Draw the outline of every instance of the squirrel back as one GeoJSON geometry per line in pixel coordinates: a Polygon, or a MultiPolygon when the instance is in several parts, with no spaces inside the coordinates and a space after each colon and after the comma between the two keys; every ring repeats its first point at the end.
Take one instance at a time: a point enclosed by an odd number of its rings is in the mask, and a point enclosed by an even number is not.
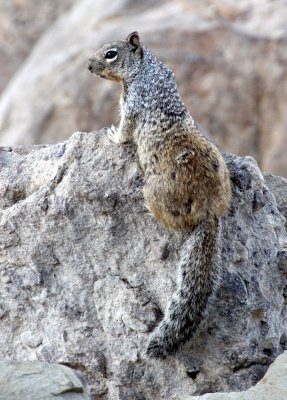
{"type": "Polygon", "coordinates": [[[227,167],[217,147],[201,135],[196,124],[181,100],[172,71],[155,57],[151,51],[141,45],[138,33],[133,31],[126,40],[110,43],[99,49],[89,63],[89,68],[92,73],[123,84],[123,92],[121,100],[121,119],[118,129],[112,126],[107,132],[109,138],[116,143],[123,143],[133,140],[136,144],[140,164],[145,176],[144,195],[147,206],[153,215],[168,228],[190,233],[181,256],[177,287],[166,310],[164,318],[151,335],[146,352],[149,357],[163,357],[172,352],[193,335],[202,317],[209,297],[215,286],[219,249],[220,219],[228,207],[231,195],[230,181],[227,167]]]}

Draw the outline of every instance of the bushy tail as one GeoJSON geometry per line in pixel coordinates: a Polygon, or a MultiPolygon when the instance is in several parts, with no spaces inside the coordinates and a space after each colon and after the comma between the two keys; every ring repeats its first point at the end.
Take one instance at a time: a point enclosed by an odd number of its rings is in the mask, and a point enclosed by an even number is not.
{"type": "Polygon", "coordinates": [[[189,339],[195,331],[201,320],[207,304],[208,299],[215,286],[216,275],[218,260],[217,261],[218,254],[220,222],[217,217],[211,216],[199,224],[184,245],[183,251],[180,262],[177,289],[173,294],[162,321],[151,334],[146,352],[149,357],[162,358],[178,349],[178,347],[189,339]]]}

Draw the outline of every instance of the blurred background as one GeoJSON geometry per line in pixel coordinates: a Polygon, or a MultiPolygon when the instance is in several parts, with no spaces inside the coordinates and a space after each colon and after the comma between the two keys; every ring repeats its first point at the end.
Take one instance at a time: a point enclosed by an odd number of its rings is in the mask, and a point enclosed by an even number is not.
{"type": "Polygon", "coordinates": [[[152,49],[155,54],[172,68],[176,76],[179,90],[188,109],[207,135],[224,150],[241,155],[253,155],[263,171],[287,177],[287,0],[123,0],[52,0],[48,1],[26,0],[0,0],[0,145],[51,143],[63,141],[75,131],[92,131],[118,122],[118,99],[121,88],[114,83],[94,77],[86,68],[87,60],[97,48],[107,41],[123,39],[132,31],[138,30],[143,43],[152,49]]]}

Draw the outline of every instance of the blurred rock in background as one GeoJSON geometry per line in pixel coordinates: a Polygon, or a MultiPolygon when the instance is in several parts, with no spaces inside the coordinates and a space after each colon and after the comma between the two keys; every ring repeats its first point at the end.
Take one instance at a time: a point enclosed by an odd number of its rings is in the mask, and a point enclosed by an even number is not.
{"type": "Polygon", "coordinates": [[[113,2],[106,0],[70,0],[45,2],[15,0],[0,2],[1,21],[0,28],[0,87],[2,94],[0,101],[0,144],[4,145],[59,142],[68,137],[75,131],[91,131],[118,122],[118,101],[120,87],[113,83],[95,78],[86,68],[87,60],[100,45],[107,41],[123,39],[133,30],[139,30],[143,42],[155,52],[158,57],[172,68],[176,75],[180,93],[194,118],[223,150],[255,157],[263,171],[287,176],[286,148],[287,144],[287,68],[287,9],[285,0],[201,0],[150,0],[143,2],[139,0],[120,0],[113,2]]]}
{"type": "Polygon", "coordinates": [[[33,0],[4,0],[0,2],[0,92],[4,89],[7,83],[18,70],[25,59],[31,51],[35,43],[41,35],[46,30],[52,25],[59,16],[69,9],[69,7],[77,2],[76,0],[55,0],[48,2],[41,2],[33,0]]]}

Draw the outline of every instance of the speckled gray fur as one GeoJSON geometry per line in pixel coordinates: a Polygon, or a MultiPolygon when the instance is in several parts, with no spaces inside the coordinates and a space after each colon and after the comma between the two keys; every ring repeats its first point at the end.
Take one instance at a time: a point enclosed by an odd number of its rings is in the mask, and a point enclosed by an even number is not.
{"type": "Polygon", "coordinates": [[[174,74],[168,67],[157,59],[148,49],[144,48],[143,60],[140,68],[137,74],[131,76],[124,84],[124,110],[127,117],[135,118],[140,131],[145,132],[156,127],[158,131],[159,123],[163,130],[167,123],[170,126],[175,123],[181,124],[184,117],[186,116],[187,112],[178,92],[174,74]]]}

